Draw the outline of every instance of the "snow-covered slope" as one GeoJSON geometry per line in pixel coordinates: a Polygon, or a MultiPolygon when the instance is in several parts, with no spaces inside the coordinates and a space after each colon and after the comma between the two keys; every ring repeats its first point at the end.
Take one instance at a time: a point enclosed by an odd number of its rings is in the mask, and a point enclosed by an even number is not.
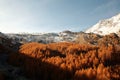
{"type": "Polygon", "coordinates": [[[106,35],[111,33],[115,33],[119,34],[120,32],[120,14],[119,14],[115,16],[114,16],[111,18],[99,21],[99,22],[92,27],[85,31],[87,33],[94,33],[102,35],[106,35]]]}

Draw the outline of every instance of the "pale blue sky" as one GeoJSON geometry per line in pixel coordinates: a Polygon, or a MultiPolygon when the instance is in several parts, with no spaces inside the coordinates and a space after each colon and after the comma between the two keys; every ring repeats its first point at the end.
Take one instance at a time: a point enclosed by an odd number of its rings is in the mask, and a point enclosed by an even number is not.
{"type": "Polygon", "coordinates": [[[100,20],[103,19],[109,18],[119,13],[120,13],[120,0],[0,0],[0,31],[2,32],[6,32],[10,33],[10,32],[14,33],[19,32],[59,32],[64,30],[79,31],[83,31],[95,24],[100,20]]]}

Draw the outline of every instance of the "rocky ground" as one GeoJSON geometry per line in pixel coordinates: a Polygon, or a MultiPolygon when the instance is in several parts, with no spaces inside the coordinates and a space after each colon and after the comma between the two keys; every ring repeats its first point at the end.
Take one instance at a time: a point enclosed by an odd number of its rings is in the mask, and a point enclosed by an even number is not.
{"type": "Polygon", "coordinates": [[[10,66],[7,62],[8,58],[8,54],[0,54],[0,72],[2,72],[2,74],[3,74],[5,79],[3,80],[29,80],[27,79],[23,76],[23,73],[21,69],[17,67],[15,67],[11,65],[10,66]]]}

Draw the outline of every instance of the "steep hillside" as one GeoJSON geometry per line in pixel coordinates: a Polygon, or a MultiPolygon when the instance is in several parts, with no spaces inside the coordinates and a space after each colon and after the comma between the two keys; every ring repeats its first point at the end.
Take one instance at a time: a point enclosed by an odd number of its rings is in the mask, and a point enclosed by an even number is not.
{"type": "Polygon", "coordinates": [[[12,40],[8,38],[5,34],[1,33],[0,34],[0,80],[27,80],[20,74],[22,74],[21,70],[22,71],[20,68],[16,67],[13,66],[8,64],[7,62],[8,60],[8,56],[12,53],[17,51],[20,45],[19,43],[14,44],[12,40]]]}

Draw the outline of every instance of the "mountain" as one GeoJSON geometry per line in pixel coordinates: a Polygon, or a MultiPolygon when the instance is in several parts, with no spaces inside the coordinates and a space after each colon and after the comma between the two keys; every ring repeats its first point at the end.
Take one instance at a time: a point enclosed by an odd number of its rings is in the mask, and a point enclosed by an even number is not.
{"type": "Polygon", "coordinates": [[[46,43],[61,42],[67,41],[71,42],[75,40],[78,33],[78,32],[64,31],[63,32],[57,33],[46,33],[32,34],[27,34],[29,33],[25,34],[26,33],[20,34],[6,34],[9,39],[12,39],[12,42],[16,43],[15,42],[21,43],[34,42],[45,43],[46,45],[46,43]]]}
{"type": "Polygon", "coordinates": [[[120,37],[120,12],[118,15],[114,16],[111,18],[99,21],[99,22],[84,32],[89,33],[94,33],[102,35],[106,35],[111,33],[115,33],[119,35],[120,37]]]}

